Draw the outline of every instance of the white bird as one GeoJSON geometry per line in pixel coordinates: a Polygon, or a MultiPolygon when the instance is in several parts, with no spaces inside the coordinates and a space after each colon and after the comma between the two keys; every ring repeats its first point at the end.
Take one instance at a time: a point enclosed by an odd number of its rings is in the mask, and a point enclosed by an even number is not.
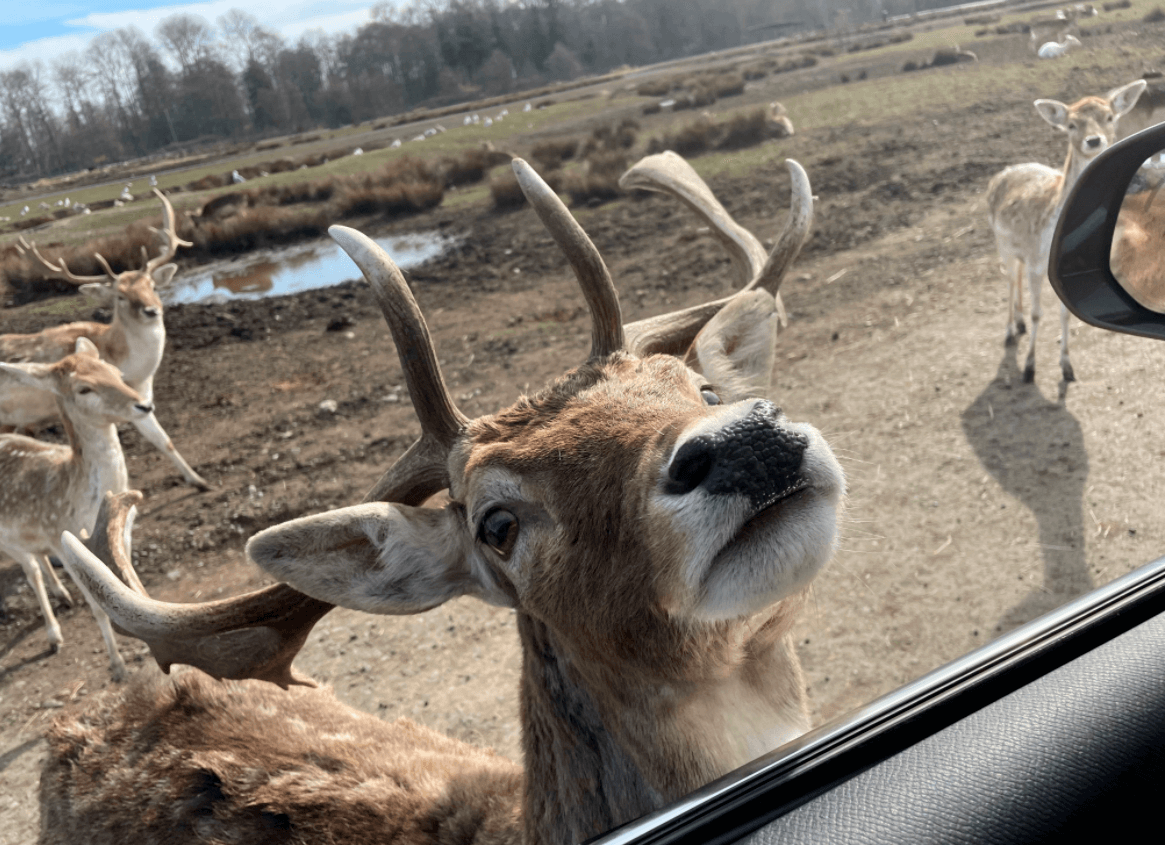
{"type": "Polygon", "coordinates": [[[1070,47],[1082,46],[1082,42],[1076,37],[1070,34],[1066,34],[1061,42],[1048,42],[1043,44],[1037,52],[1037,56],[1042,59],[1050,59],[1062,57],[1067,53],[1070,47]]]}
{"type": "Polygon", "coordinates": [[[392,143],[390,144],[390,148],[394,149],[399,148],[402,144],[401,140],[399,139],[394,139],[392,143]]]}
{"type": "Polygon", "coordinates": [[[427,137],[423,134],[421,134],[411,139],[414,141],[424,141],[427,137]]]}
{"type": "Polygon", "coordinates": [[[488,127],[492,126],[493,122],[491,118],[487,117],[482,121],[482,126],[488,127]]]}
{"type": "Polygon", "coordinates": [[[29,205],[25,205],[21,211],[19,215],[24,216],[29,213],[30,209],[29,205]]]}
{"type": "Polygon", "coordinates": [[[151,175],[149,178],[149,184],[152,188],[157,186],[157,180],[155,175],[151,175]]]}
{"type": "Polygon", "coordinates": [[[526,102],[523,108],[524,113],[525,112],[529,112],[532,110],[532,106],[530,102],[526,102]]]}
{"type": "Polygon", "coordinates": [[[365,154],[361,147],[358,147],[353,150],[352,155],[357,156],[365,154]]]}
{"type": "Polygon", "coordinates": [[[235,184],[241,184],[247,181],[244,177],[239,174],[238,170],[233,170],[231,176],[232,182],[235,184]]]}
{"type": "Polygon", "coordinates": [[[471,124],[473,122],[471,116],[467,115],[463,118],[463,125],[467,126],[471,124]]]}

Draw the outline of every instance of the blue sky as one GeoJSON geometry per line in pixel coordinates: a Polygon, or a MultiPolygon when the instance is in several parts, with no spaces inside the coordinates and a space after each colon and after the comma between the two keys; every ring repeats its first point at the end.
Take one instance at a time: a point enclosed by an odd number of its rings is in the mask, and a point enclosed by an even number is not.
{"type": "Polygon", "coordinates": [[[156,0],[0,0],[0,70],[38,58],[47,63],[60,54],[72,50],[82,51],[92,37],[101,32],[133,25],[152,37],[154,28],[162,19],[179,12],[199,15],[212,24],[226,11],[236,7],[253,15],[265,26],[293,42],[305,31],[318,27],[330,33],[352,31],[369,19],[369,10],[376,0],[207,0],[203,2],[168,2],[156,0]]]}

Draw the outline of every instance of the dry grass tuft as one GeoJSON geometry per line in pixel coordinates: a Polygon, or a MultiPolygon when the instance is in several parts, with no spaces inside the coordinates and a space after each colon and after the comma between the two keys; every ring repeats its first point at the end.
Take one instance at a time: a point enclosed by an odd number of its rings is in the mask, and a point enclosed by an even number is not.
{"type": "Polygon", "coordinates": [[[679,128],[676,132],[654,137],[648,142],[647,153],[652,154],[670,150],[686,157],[699,155],[711,149],[739,149],[759,144],[770,139],[787,137],[795,132],[783,106],[779,103],[773,103],[766,107],[761,107],[734,115],[722,123],[718,123],[709,115],[705,115],[679,128]]]}
{"type": "Polygon", "coordinates": [[[575,138],[567,138],[565,139],[550,139],[536,143],[531,150],[530,155],[531,159],[539,165],[539,171],[550,171],[561,167],[564,162],[574,158],[580,142],[575,138]]]}

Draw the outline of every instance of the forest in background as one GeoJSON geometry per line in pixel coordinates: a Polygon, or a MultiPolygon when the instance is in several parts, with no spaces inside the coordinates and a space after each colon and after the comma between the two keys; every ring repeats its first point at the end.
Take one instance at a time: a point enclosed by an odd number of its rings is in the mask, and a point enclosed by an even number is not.
{"type": "Polygon", "coordinates": [[[644,65],[762,41],[791,33],[851,26],[949,4],[948,0],[527,0],[423,0],[399,9],[384,2],[370,9],[370,21],[353,32],[330,35],[317,30],[290,44],[243,11],[231,10],[212,23],[195,15],[176,14],[163,20],[150,36],[132,27],[96,34],[85,50],[0,72],[0,180],[10,183],[83,169],[219,139],[259,137],[353,124],[410,110],[514,92],[629,65],[644,65]]]}

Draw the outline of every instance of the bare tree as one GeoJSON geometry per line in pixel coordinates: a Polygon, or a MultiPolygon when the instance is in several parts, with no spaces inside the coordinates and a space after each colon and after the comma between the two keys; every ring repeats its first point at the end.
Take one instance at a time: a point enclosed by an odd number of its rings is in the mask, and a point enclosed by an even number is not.
{"type": "Polygon", "coordinates": [[[199,16],[189,14],[179,13],[166,18],[159,23],[155,29],[155,33],[164,46],[170,51],[180,67],[184,75],[200,60],[215,58],[215,42],[214,31],[207,21],[199,16]]]}

